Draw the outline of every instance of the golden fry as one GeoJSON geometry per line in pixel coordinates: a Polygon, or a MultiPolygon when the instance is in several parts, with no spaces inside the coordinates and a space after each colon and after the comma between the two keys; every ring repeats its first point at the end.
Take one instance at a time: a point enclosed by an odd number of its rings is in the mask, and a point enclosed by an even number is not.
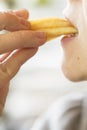
{"type": "Polygon", "coordinates": [[[78,32],[76,28],[67,20],[58,18],[48,18],[44,19],[34,20],[30,21],[31,26],[31,30],[40,31],[44,31],[47,35],[47,40],[50,40],[58,37],[62,35],[75,34],[78,32]]]}

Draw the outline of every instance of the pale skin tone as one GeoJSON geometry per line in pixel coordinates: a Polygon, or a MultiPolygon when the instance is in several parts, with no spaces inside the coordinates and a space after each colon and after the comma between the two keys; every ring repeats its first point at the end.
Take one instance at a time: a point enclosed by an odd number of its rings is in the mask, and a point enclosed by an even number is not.
{"type": "Polygon", "coordinates": [[[5,12],[0,12],[0,30],[5,30],[10,31],[5,34],[1,34],[0,37],[0,54],[4,54],[3,55],[0,59],[0,114],[2,113],[6,99],[8,93],[9,87],[10,82],[11,80],[16,74],[19,70],[22,65],[33,56],[34,56],[37,51],[39,46],[43,45],[46,41],[46,34],[42,32],[36,32],[30,31],[30,25],[27,19],[28,19],[29,15],[27,10],[19,10],[21,11],[5,12]]]}
{"type": "Polygon", "coordinates": [[[78,35],[66,44],[64,48],[63,47],[64,57],[62,67],[64,73],[67,78],[73,81],[78,81],[87,80],[87,0],[67,0],[67,6],[64,11],[64,14],[72,23],[78,30],[78,35]]]}
{"type": "MultiPolygon", "coordinates": [[[[78,35],[66,44],[63,48],[64,55],[62,67],[63,72],[68,79],[74,81],[78,81],[87,80],[87,0],[67,0],[67,6],[64,12],[65,15],[78,30],[78,35]]],[[[3,109],[4,105],[8,91],[9,85],[8,85],[10,81],[15,75],[18,71],[22,64],[35,54],[37,50],[38,46],[42,45],[46,40],[46,37],[42,39],[36,38],[36,33],[34,32],[26,31],[21,31],[17,32],[18,31],[9,34],[9,33],[1,37],[0,50],[0,54],[5,53],[10,51],[10,52],[16,49],[27,47],[26,49],[21,49],[17,51],[19,52],[14,53],[12,56],[7,59],[6,57],[1,59],[0,70],[0,101],[0,113],[3,109]],[[17,62],[15,67],[13,61],[17,62]],[[12,38],[13,34],[15,37],[12,38]],[[19,37],[23,37],[22,39],[19,37]],[[5,40],[6,38],[6,42],[5,40]],[[9,37],[11,38],[8,38],[9,37]]],[[[9,30],[9,26],[6,24],[4,25],[8,26],[8,30],[9,30]]],[[[26,16],[25,20],[27,18],[26,16]]],[[[11,28],[10,28],[11,30],[13,29],[11,28]]],[[[19,27],[18,30],[20,30],[19,27]]],[[[28,24],[27,26],[29,27],[28,24]]],[[[16,26],[15,28],[17,29],[16,26]]],[[[1,29],[3,29],[2,27],[1,29]]],[[[24,27],[23,28],[24,30],[24,27]]],[[[13,30],[14,32],[14,29],[13,30]]],[[[39,36],[39,33],[38,34],[39,36]]]]}

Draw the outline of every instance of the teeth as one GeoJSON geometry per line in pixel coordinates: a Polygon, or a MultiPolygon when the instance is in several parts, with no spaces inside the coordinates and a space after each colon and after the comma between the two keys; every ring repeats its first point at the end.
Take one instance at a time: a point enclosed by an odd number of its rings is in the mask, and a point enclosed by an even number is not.
{"type": "Polygon", "coordinates": [[[75,35],[76,34],[71,34],[71,37],[74,37],[75,35]]]}
{"type": "Polygon", "coordinates": [[[71,34],[67,35],[68,38],[73,37],[74,37],[78,34],[71,34]]]}
{"type": "Polygon", "coordinates": [[[77,36],[77,34],[71,34],[71,37],[73,37],[77,36]]]}
{"type": "Polygon", "coordinates": [[[68,38],[73,37],[71,35],[67,35],[68,38]]]}

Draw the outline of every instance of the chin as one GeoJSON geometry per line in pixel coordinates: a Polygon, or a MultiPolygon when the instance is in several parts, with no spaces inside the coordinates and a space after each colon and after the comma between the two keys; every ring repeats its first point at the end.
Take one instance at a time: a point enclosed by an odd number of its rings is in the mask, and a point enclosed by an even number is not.
{"type": "Polygon", "coordinates": [[[73,82],[75,82],[86,81],[87,79],[87,78],[84,77],[86,76],[81,76],[83,75],[79,73],[74,70],[75,71],[69,71],[71,70],[67,69],[63,66],[62,65],[62,70],[65,77],[69,80],[73,82]],[[76,73],[75,74],[75,72],[76,72],[76,73]]]}
{"type": "Polygon", "coordinates": [[[64,76],[69,80],[73,82],[79,82],[84,80],[82,79],[72,75],[68,75],[65,73],[64,72],[64,76]]]}

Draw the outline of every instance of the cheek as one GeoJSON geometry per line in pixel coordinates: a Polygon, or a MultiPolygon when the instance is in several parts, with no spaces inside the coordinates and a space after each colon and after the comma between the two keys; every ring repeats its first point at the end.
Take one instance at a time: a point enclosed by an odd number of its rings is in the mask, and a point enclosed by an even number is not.
{"type": "Polygon", "coordinates": [[[87,26],[87,0],[83,0],[83,11],[84,19],[87,26]]]}
{"type": "Polygon", "coordinates": [[[86,76],[87,78],[87,47],[82,45],[82,42],[81,44],[79,39],[79,41],[77,40],[72,43],[69,43],[69,44],[65,50],[64,51],[64,57],[62,67],[62,69],[66,77],[72,81],[77,81],[85,79],[86,76]]]}
{"type": "Polygon", "coordinates": [[[87,13],[87,0],[83,0],[83,8],[86,15],[87,13]]]}
{"type": "Polygon", "coordinates": [[[82,69],[81,58],[78,54],[77,56],[73,57],[70,59],[66,60],[66,59],[63,61],[62,68],[64,74],[69,80],[73,81],[77,81],[81,80],[84,74],[82,71],[84,71],[82,69]]]}

